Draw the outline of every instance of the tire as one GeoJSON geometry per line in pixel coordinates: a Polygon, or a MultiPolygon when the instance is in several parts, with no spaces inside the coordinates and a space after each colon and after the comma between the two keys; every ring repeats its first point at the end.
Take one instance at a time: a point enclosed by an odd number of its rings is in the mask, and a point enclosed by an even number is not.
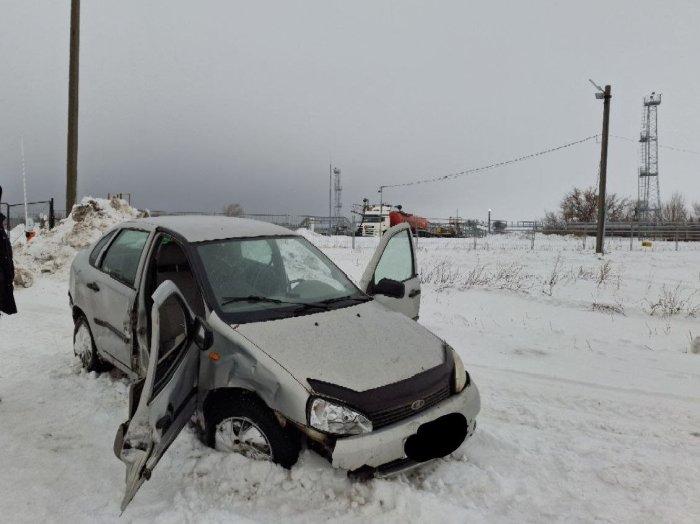
{"type": "Polygon", "coordinates": [[[105,363],[99,358],[91,331],[87,319],[82,315],[77,318],[74,328],[73,343],[74,355],[80,359],[82,367],[89,372],[91,371],[100,372],[108,370],[111,366],[105,363]]]}
{"type": "Polygon", "coordinates": [[[294,428],[282,427],[271,410],[257,397],[249,392],[235,395],[218,397],[210,409],[205,422],[205,444],[220,451],[237,452],[254,459],[269,460],[289,469],[297,462],[300,450],[300,436],[294,428]]]}

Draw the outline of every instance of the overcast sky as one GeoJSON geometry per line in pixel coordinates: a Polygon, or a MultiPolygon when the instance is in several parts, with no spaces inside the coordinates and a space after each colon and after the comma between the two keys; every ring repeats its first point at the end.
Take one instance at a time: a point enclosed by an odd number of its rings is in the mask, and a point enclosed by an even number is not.
{"type": "MultiPolygon", "coordinates": [[[[643,96],[653,91],[664,93],[659,112],[659,143],[700,151],[700,1],[638,1],[367,1],[83,0],[81,19],[79,197],[129,191],[134,205],[153,209],[219,211],[225,203],[239,202],[247,212],[327,214],[329,161],[342,169],[344,211],[366,196],[375,202],[379,186],[432,177],[507,159],[600,133],[603,108],[587,78],[612,85],[611,133],[634,138],[639,136],[643,96]]],[[[0,182],[5,188],[4,200],[22,201],[20,136],[24,135],[29,199],[55,198],[64,208],[70,0],[0,0],[0,182]]],[[[489,207],[494,217],[515,220],[539,218],[572,187],[596,183],[600,144],[588,143],[526,162],[443,183],[386,190],[385,200],[428,217],[462,216],[484,218],[489,207]]],[[[662,198],[681,190],[689,201],[700,200],[700,155],[660,150],[660,181],[662,198]]],[[[632,196],[637,192],[638,144],[614,139],[609,149],[609,191],[632,196]]]]}

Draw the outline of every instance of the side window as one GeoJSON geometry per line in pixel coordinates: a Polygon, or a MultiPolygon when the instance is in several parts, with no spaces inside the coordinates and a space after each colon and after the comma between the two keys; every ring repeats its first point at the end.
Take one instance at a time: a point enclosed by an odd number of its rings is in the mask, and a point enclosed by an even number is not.
{"type": "Polygon", "coordinates": [[[101,269],[114,278],[129,286],[133,287],[140,258],[145,244],[150,233],[144,231],[124,229],[118,235],[112,243],[102,260],[101,269]]]}
{"type": "Polygon", "coordinates": [[[374,280],[375,284],[385,278],[403,282],[413,277],[415,275],[409,230],[405,230],[390,239],[382,255],[375,271],[374,280]]]}
{"type": "Polygon", "coordinates": [[[270,263],[272,259],[272,250],[268,241],[266,240],[248,240],[241,243],[241,254],[244,258],[266,265],[270,263]]]}
{"type": "Polygon", "coordinates": [[[114,230],[103,236],[97,243],[95,247],[92,251],[89,257],[89,261],[90,265],[95,266],[97,262],[99,255],[103,249],[108,243],[110,239],[114,236],[117,231],[118,230],[114,230]]]}

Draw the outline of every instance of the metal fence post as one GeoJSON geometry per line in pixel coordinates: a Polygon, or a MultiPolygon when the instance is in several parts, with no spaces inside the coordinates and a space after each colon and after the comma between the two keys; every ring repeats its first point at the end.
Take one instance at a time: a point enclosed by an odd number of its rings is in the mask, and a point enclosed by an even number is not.
{"type": "Polygon", "coordinates": [[[676,226],[676,230],[674,235],[675,239],[675,251],[678,251],[678,226],[676,226]]]}
{"type": "Polygon", "coordinates": [[[631,222],[630,225],[630,251],[634,250],[633,249],[634,228],[634,223],[631,222]]]}
{"type": "Polygon", "coordinates": [[[531,250],[534,250],[535,237],[536,225],[534,222],[532,228],[531,246],[531,250]]]}
{"type": "Polygon", "coordinates": [[[587,231],[587,227],[584,226],[583,240],[582,245],[583,250],[585,251],[586,247],[587,231]]]}
{"type": "Polygon", "coordinates": [[[355,248],[355,240],[356,232],[355,221],[355,217],[353,214],[352,221],[351,229],[352,243],[352,250],[356,249],[355,248]]]}

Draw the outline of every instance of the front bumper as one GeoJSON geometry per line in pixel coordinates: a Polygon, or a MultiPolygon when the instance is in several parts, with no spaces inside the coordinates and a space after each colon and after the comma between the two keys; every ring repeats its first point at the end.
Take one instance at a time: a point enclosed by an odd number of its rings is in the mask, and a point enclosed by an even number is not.
{"type": "Polygon", "coordinates": [[[369,433],[337,439],[331,457],[333,466],[351,471],[358,470],[377,470],[384,475],[394,474],[422,464],[408,459],[404,447],[407,439],[416,434],[420,426],[450,414],[458,413],[464,416],[469,427],[465,439],[470,437],[475,428],[477,415],[480,410],[480,396],[477,388],[473,381],[461,393],[452,396],[439,404],[416,415],[394,424],[369,433]]]}

